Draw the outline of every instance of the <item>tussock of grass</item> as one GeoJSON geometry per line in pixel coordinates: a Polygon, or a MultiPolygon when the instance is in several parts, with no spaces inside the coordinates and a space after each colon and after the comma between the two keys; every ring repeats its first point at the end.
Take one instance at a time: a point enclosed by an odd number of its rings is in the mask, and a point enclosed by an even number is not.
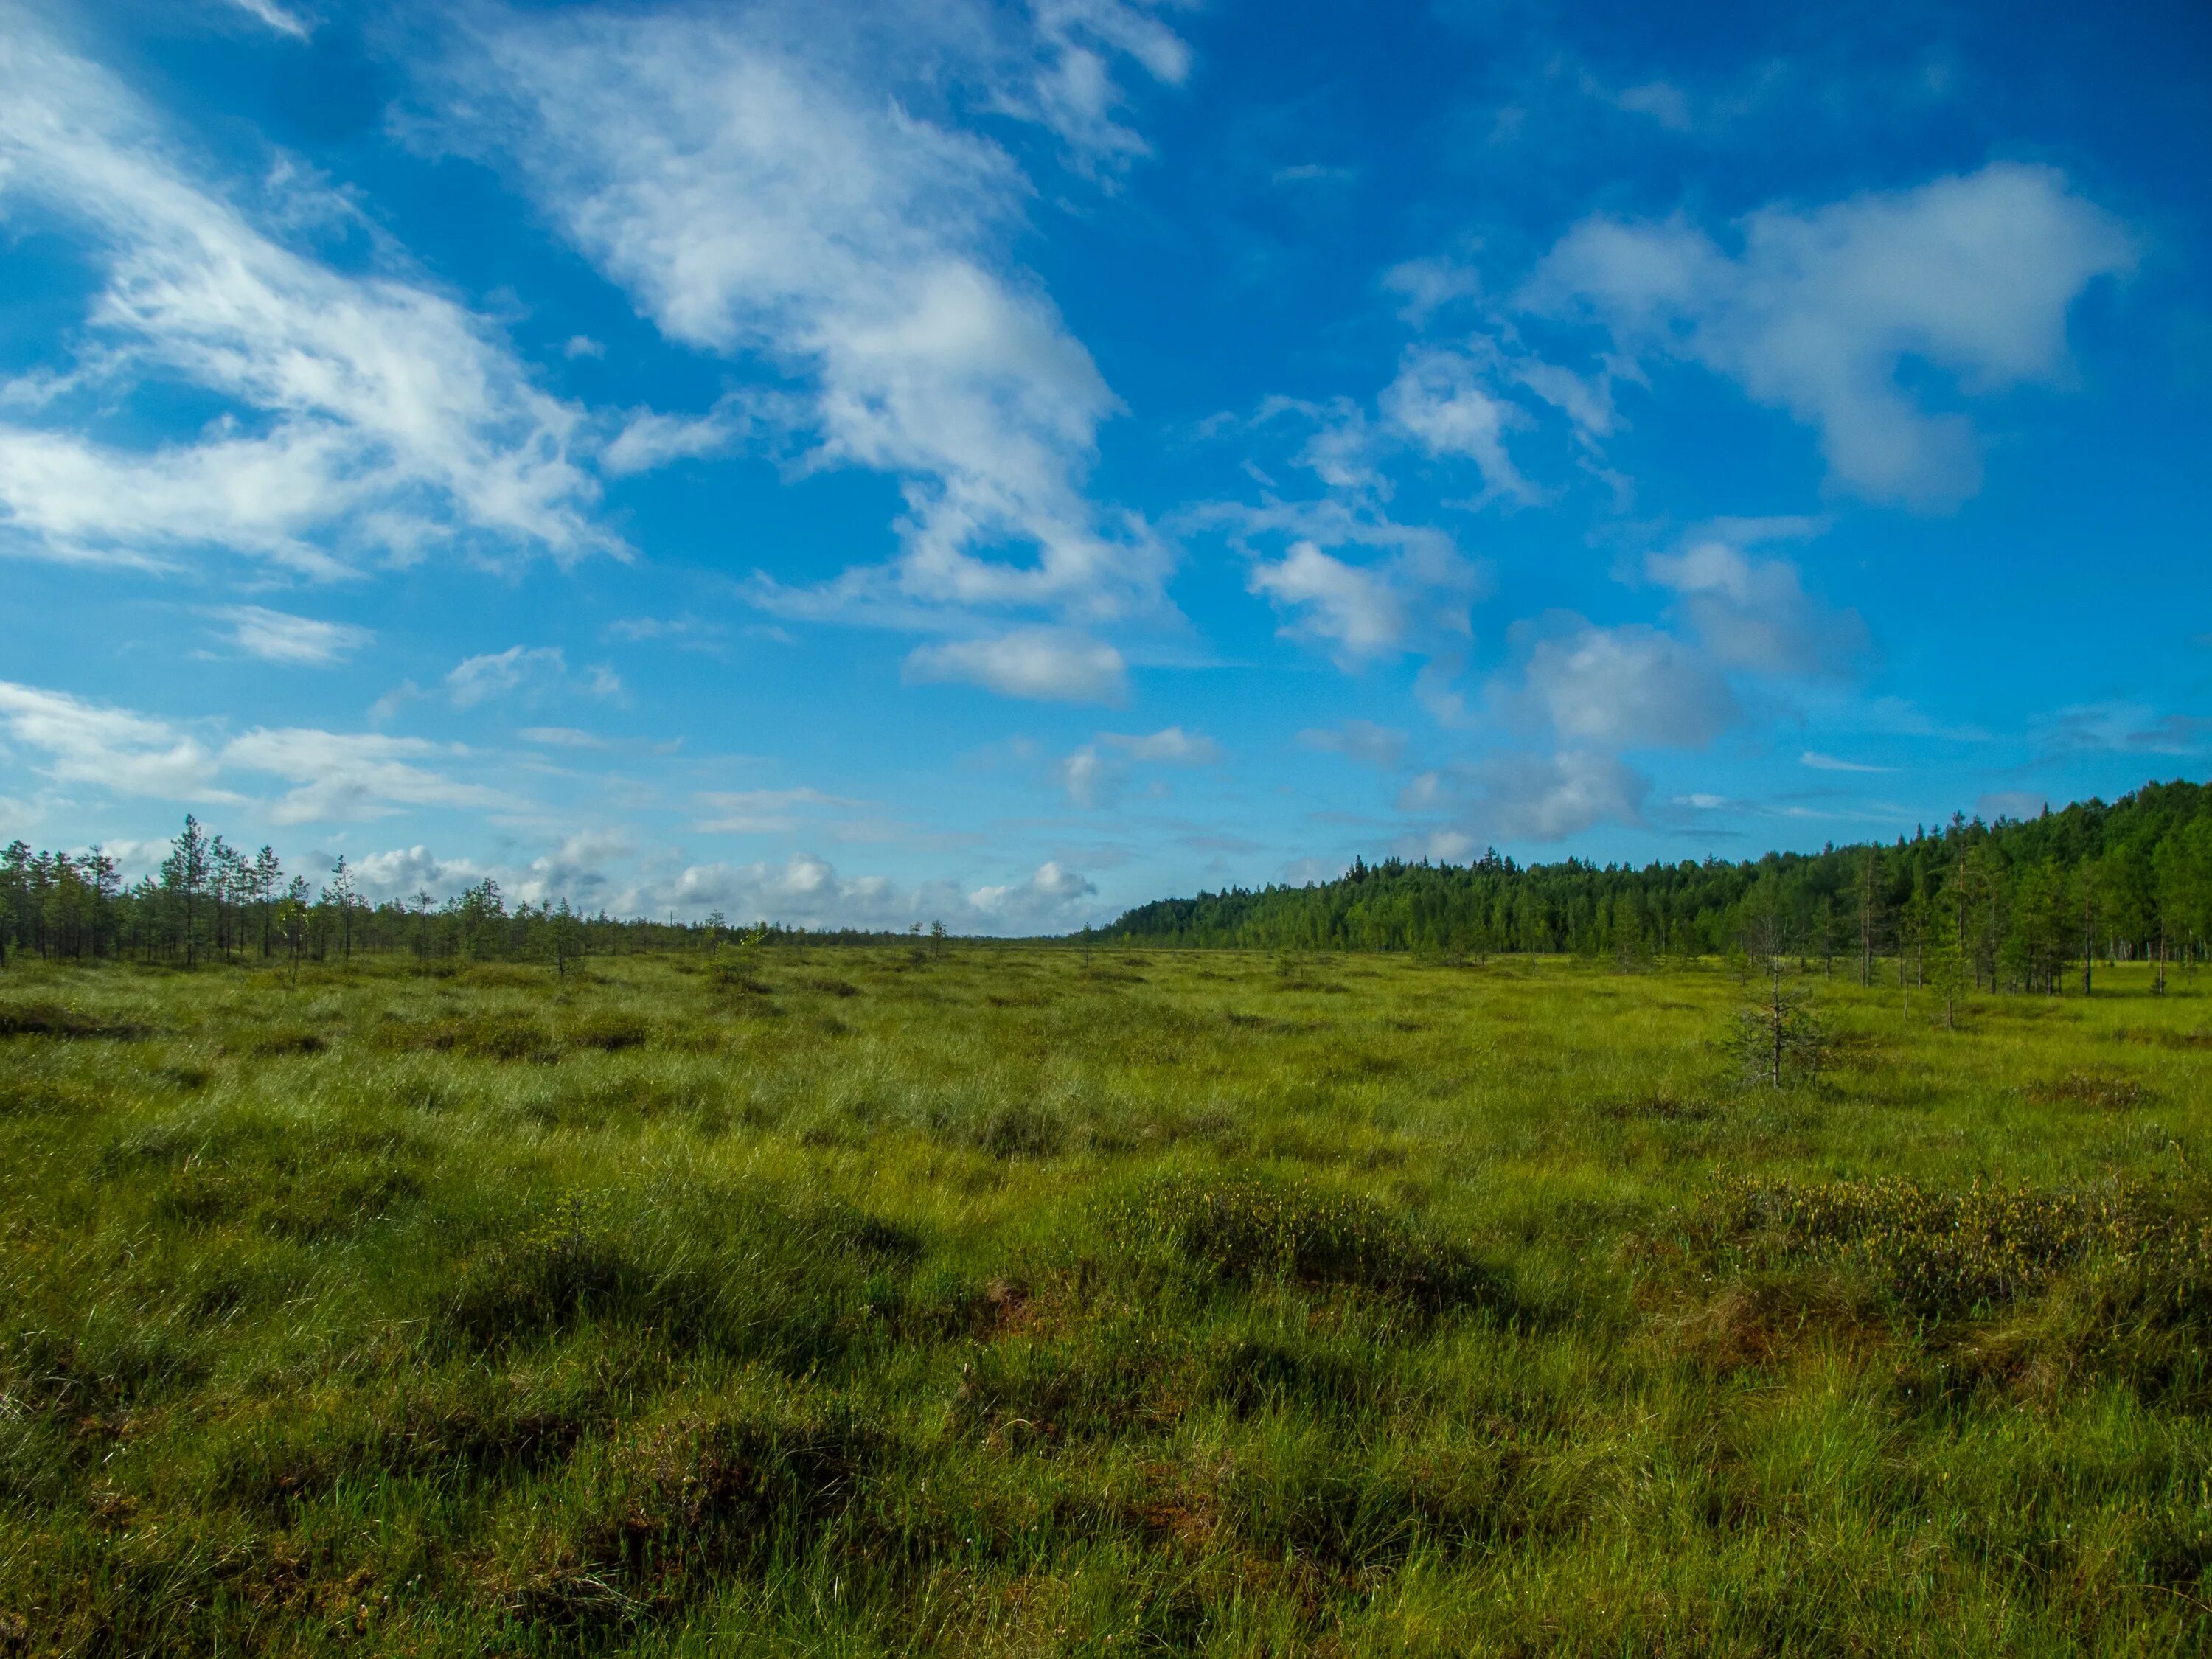
{"type": "Polygon", "coordinates": [[[1312,1285],[1340,1285],[1437,1306],[1475,1304],[1497,1295],[1497,1282],[1464,1247],[1418,1229],[1368,1197],[1248,1174],[1166,1177],[1104,1206],[1101,1225],[1125,1248],[1157,1249],[1219,1279],[1249,1284],[1270,1277],[1312,1285]]]}
{"type": "Polygon", "coordinates": [[[0,984],[0,1654],[1333,1653],[2126,1654],[2191,1650],[2212,1642],[2212,1184],[2204,1181],[2208,1024],[2192,987],[2157,1000],[2136,969],[2100,969],[2098,997],[1978,1003],[1954,1031],[1885,991],[1807,979],[1847,1061],[1786,1089],[1743,1088],[1716,1047],[1741,991],[1716,966],[1619,975],[1584,963],[995,949],[761,949],[729,961],[595,957],[588,969],[364,961],[289,975],[9,967],[0,984]]]}

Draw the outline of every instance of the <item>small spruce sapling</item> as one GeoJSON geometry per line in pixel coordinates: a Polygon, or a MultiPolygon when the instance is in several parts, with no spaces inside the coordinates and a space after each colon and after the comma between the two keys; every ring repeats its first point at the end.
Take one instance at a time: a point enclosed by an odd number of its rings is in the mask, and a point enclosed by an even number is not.
{"type": "Polygon", "coordinates": [[[1747,1081],[1779,1089],[1786,1078],[1815,1078],[1828,1047],[1825,1028],[1806,994],[1784,986],[1784,955],[1790,946],[1778,917],[1770,915],[1756,917],[1745,932],[1745,958],[1759,970],[1760,994],[1737,1010],[1723,1040],[1723,1050],[1737,1061],[1747,1081]]]}

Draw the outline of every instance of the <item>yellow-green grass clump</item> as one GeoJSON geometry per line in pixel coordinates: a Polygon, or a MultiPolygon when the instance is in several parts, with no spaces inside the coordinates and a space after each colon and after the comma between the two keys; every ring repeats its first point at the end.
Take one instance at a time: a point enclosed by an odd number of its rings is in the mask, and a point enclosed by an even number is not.
{"type": "Polygon", "coordinates": [[[0,980],[0,1654],[2172,1653],[2212,1638],[2212,1186],[2204,1168],[2212,1006],[2186,979],[2101,967],[2095,998],[1978,998],[1947,1029],[1934,1000],[1803,975],[1830,1044],[1816,1078],[1752,1086],[1723,1045],[1747,989],[1717,963],[1628,974],[1585,962],[777,945],[728,964],[671,955],[425,973],[399,959],[276,971],[10,965],[0,980]]]}

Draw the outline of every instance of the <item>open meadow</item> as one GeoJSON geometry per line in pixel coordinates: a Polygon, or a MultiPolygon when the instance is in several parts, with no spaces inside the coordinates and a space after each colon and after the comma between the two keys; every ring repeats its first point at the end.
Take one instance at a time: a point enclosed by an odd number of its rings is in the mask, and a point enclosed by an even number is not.
{"type": "Polygon", "coordinates": [[[9,966],[0,990],[0,1654],[2162,1654],[2203,1646],[2212,1629],[2210,982],[2153,997],[2148,968],[2100,968],[2095,996],[1978,996],[1950,1031],[1934,999],[1792,972],[1829,1027],[1818,1076],[1753,1085],[1720,1044],[1749,988],[1715,962],[1638,974],[1564,958],[1471,960],[955,945],[600,957],[570,969],[488,963],[427,974],[401,957],[301,969],[9,966]]]}

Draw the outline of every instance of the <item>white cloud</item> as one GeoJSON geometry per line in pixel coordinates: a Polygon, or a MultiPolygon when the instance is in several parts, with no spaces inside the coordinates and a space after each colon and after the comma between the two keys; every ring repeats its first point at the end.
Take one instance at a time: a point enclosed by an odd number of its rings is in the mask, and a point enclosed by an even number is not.
{"type": "Polygon", "coordinates": [[[210,614],[230,625],[229,642],[238,649],[265,660],[289,665],[320,666],[334,665],[374,640],[372,632],[358,626],[298,617],[253,605],[222,607],[210,614]]]}
{"type": "Polygon", "coordinates": [[[1220,745],[1210,737],[1188,732],[1177,725],[1148,735],[1103,733],[1098,740],[1121,750],[1134,761],[1171,765],[1207,765],[1219,763],[1224,756],[1220,745]]]}
{"type": "Polygon", "coordinates": [[[1348,720],[1334,727],[1302,730],[1296,739],[1304,747],[1330,753],[1384,770],[1395,768],[1402,757],[1407,739],[1407,733],[1365,720],[1348,720]]]}
{"type": "Polygon", "coordinates": [[[456,708],[468,708],[516,690],[530,682],[559,678],[566,675],[565,656],[558,647],[526,647],[518,645],[499,653],[481,654],[464,659],[444,677],[450,700],[456,708]]]}
{"type": "Polygon", "coordinates": [[[1474,461],[1489,492],[1523,501],[1537,500],[1539,494],[1514,465],[1504,447],[1504,432],[1527,421],[1517,406],[1486,389],[1475,362],[1462,353],[1422,349],[1408,353],[1395,380],[1382,392],[1378,405],[1388,422],[1418,441],[1431,455],[1460,457],[1474,461]]]}
{"type": "Polygon", "coordinates": [[[702,458],[724,453],[742,441],[750,424],[741,407],[726,398],[706,415],[695,417],[675,416],[647,410],[633,413],[600,456],[601,469],[614,477],[651,471],[678,459],[702,458]]]}
{"type": "Polygon", "coordinates": [[[1400,810],[1413,812],[1443,811],[1453,821],[1455,853],[1438,853],[1432,836],[1424,844],[1431,855],[1459,856],[1481,842],[1512,841],[1554,842],[1578,835],[1601,823],[1638,823],[1649,782],[1612,755],[1571,747],[1549,755],[1505,750],[1445,772],[1423,773],[1400,796],[1400,810]]]}
{"type": "Polygon", "coordinates": [[[220,783],[223,774],[240,772],[272,775],[294,787],[266,808],[276,823],[331,822],[378,817],[407,805],[489,809],[513,806],[513,798],[486,785],[450,777],[428,763],[461,761],[468,751],[419,739],[296,728],[258,728],[217,745],[168,721],[46,690],[0,681],[0,725],[15,742],[45,755],[44,775],[57,782],[89,785],[113,793],[172,800],[241,802],[247,797],[220,783]]]}
{"type": "Polygon", "coordinates": [[[1565,633],[1535,641],[1525,671],[1529,695],[1559,734],[1574,743],[1619,747],[1702,745],[1726,727],[1738,711],[1724,682],[1697,653],[1664,632],[1638,624],[1605,629],[1571,618],[1565,633]]]}
{"type": "Polygon", "coordinates": [[[546,746],[582,750],[606,750],[617,747],[612,740],[579,728],[547,726],[531,726],[518,729],[515,735],[526,742],[546,746]]]}
{"type": "Polygon", "coordinates": [[[307,21],[270,0],[232,0],[232,3],[271,29],[304,42],[310,37],[313,26],[307,21]]]}
{"type": "Polygon", "coordinates": [[[719,908],[734,919],[769,920],[805,927],[903,930],[913,922],[941,920],[954,931],[1004,934],[1063,930],[1081,925],[1096,888],[1086,878],[1056,863],[1043,864],[1022,880],[964,890],[946,880],[906,887],[884,876],[843,876],[828,860],[807,853],[779,863],[695,865],[635,890],[634,907],[654,915],[671,911],[696,917],[719,908]]]}
{"type": "Polygon", "coordinates": [[[952,641],[915,648],[904,661],[904,678],[915,683],[956,681],[976,684],[1007,696],[1036,700],[1117,703],[1127,697],[1126,664],[1119,650],[1073,631],[1027,628],[994,637],[952,641]]]}
{"type": "Polygon", "coordinates": [[[1285,421],[1309,423],[1311,428],[1292,455],[1294,464],[1315,473],[1327,490],[1319,499],[1283,501],[1257,470],[1269,495],[1259,505],[1217,501],[1186,510],[1173,523],[1181,531],[1225,528],[1231,545],[1252,562],[1246,586],[1288,615],[1283,635],[1318,642],[1348,672],[1379,657],[1440,649],[1469,631],[1468,610],[1485,580],[1480,568],[1461,554],[1451,535],[1432,526],[1398,523],[1386,511],[1393,486],[1383,467],[1389,435],[1346,399],[1319,404],[1279,398],[1267,399],[1249,421],[1221,420],[1216,428],[1256,434],[1285,421]]]}
{"type": "Polygon", "coordinates": [[[1817,751],[1808,750],[1801,754],[1799,760],[1801,765],[1814,769],[1837,772],[1869,774],[1885,773],[1893,769],[1870,764],[1852,762],[1817,751]]]}
{"type": "Polygon", "coordinates": [[[125,710],[92,703],[63,694],[0,680],[0,719],[13,740],[46,755],[46,775],[58,782],[90,784],[124,793],[183,800],[230,799],[216,787],[218,757],[205,743],[166,722],[125,710]]]}
{"type": "MultiPolygon", "coordinates": [[[[15,10],[0,36],[0,191],[39,200],[88,235],[104,279],[88,316],[88,376],[106,392],[143,377],[179,376],[231,402],[234,414],[198,441],[146,451],[113,447],[88,430],[0,426],[0,511],[17,549],[70,558],[159,563],[184,550],[219,545],[327,576],[368,551],[405,560],[457,538],[475,548],[543,547],[565,557],[616,544],[587,520],[595,487],[568,456],[578,412],[542,392],[490,325],[416,277],[343,274],[282,244],[218,189],[200,180],[132,96],[105,72],[58,47],[15,10]]],[[[270,216],[293,228],[354,222],[345,198],[282,163],[264,188],[276,201],[270,216]]],[[[62,399],[33,400],[52,417],[62,399]]]]}
{"type": "Polygon", "coordinates": [[[1733,257],[1684,219],[1640,224],[1596,216],[1573,228],[1545,258],[1523,299],[1539,311],[1588,313],[1607,325],[1625,349],[1677,355],[1736,380],[1752,397],[1817,428],[1833,478],[1868,498],[1940,509],[1973,494],[1980,483],[1979,442],[1966,415],[1926,411],[1899,380],[1908,362],[1943,370],[1967,396],[2062,377],[2067,367],[2065,319],[2073,300],[2096,277],[2131,269],[2135,247],[2117,220],[2072,191],[2063,174],[2050,167],[2002,163],[1897,192],[1872,192],[1807,212],[1775,205],[1741,222],[1741,253],[1733,257]]]}
{"type": "Polygon", "coordinates": [[[490,872],[470,860],[440,860],[420,843],[410,848],[375,852],[349,859],[348,866],[362,894],[377,902],[396,897],[411,902],[418,892],[427,891],[440,899],[483,878],[490,872]]]}
{"type": "Polygon", "coordinates": [[[1255,562],[1248,579],[1249,588],[1291,611],[1295,618],[1283,631],[1329,642],[1341,663],[1349,665],[1401,650],[1410,626],[1407,595],[1384,570],[1351,563],[1324,552],[1312,541],[1300,541],[1276,561],[1255,562]]]}
{"type": "Polygon", "coordinates": [[[1680,88],[1665,81],[1652,81],[1608,93],[1592,85],[1592,89],[1607,102],[1626,112],[1647,116],[1662,127],[1673,131],[1686,131],[1692,125],[1688,99],[1680,88]]]}
{"type": "MultiPolygon", "coordinates": [[[[461,140],[503,154],[565,234],[672,339],[731,356],[759,358],[804,387],[792,416],[811,443],[806,465],[866,466],[902,481],[902,555],[890,567],[859,568],[811,595],[817,611],[867,620],[890,607],[1037,606],[1091,620],[1159,608],[1167,556],[1141,523],[1095,510],[1082,490],[1099,425],[1119,404],[1036,280],[1006,254],[1030,185],[1006,149],[956,123],[945,88],[975,87],[985,111],[1049,125],[1093,162],[1133,153],[1102,52],[1120,52],[1170,82],[1188,68],[1182,46],[1143,10],[1103,0],[1065,0],[1036,7],[1030,32],[983,8],[868,8],[832,27],[817,11],[783,8],[501,20],[448,68],[461,140]],[[1000,556],[1009,546],[1034,551],[1027,562],[1000,556]]],[[[808,603],[768,585],[761,599],[795,609],[808,603]]]]}
{"type": "Polygon", "coordinates": [[[225,745],[221,757],[224,768],[273,775],[296,786],[267,808],[270,818],[279,824],[368,820],[410,806],[482,810],[513,807],[514,798],[483,784],[453,778],[421,763],[459,760],[468,752],[459,746],[373,733],[338,733],[309,728],[263,728],[249,732],[225,745]]]}
{"type": "Polygon", "coordinates": [[[805,809],[863,807],[869,803],[828,794],[807,787],[784,789],[704,793],[696,797],[710,815],[694,826],[702,832],[744,833],[780,833],[794,830],[814,815],[805,809]]]}
{"type": "Polygon", "coordinates": [[[1117,799],[1133,768],[1143,765],[1187,767],[1219,764],[1225,757],[1221,746],[1212,738],[1185,732],[1179,725],[1150,734],[1103,733],[1069,754],[1058,766],[1058,777],[1074,805],[1088,809],[1109,805],[1117,799]]]}
{"type": "Polygon", "coordinates": [[[1649,555],[1644,563],[1646,578],[1677,594],[1679,606],[1709,653],[1723,665],[1780,674],[1808,675],[1836,672],[1866,647],[1866,629],[1855,611],[1832,612],[1806,596],[1796,568],[1785,561],[1752,559],[1731,537],[1747,540],[1781,532],[1723,523],[1715,531],[1691,538],[1678,553],[1649,555]]]}
{"type": "Polygon", "coordinates": [[[1402,297],[1401,319],[1418,326],[1425,325],[1436,312],[1455,302],[1477,297],[1482,292],[1480,275],[1473,266],[1448,258],[1434,257],[1406,261],[1386,270],[1382,281],[1385,289],[1402,297]]]}
{"type": "Polygon", "coordinates": [[[1085,902],[1097,895],[1096,885],[1085,876],[1048,860],[1020,884],[976,888],[967,896],[973,912],[997,931],[1063,931],[1078,925],[1085,902]]]}

